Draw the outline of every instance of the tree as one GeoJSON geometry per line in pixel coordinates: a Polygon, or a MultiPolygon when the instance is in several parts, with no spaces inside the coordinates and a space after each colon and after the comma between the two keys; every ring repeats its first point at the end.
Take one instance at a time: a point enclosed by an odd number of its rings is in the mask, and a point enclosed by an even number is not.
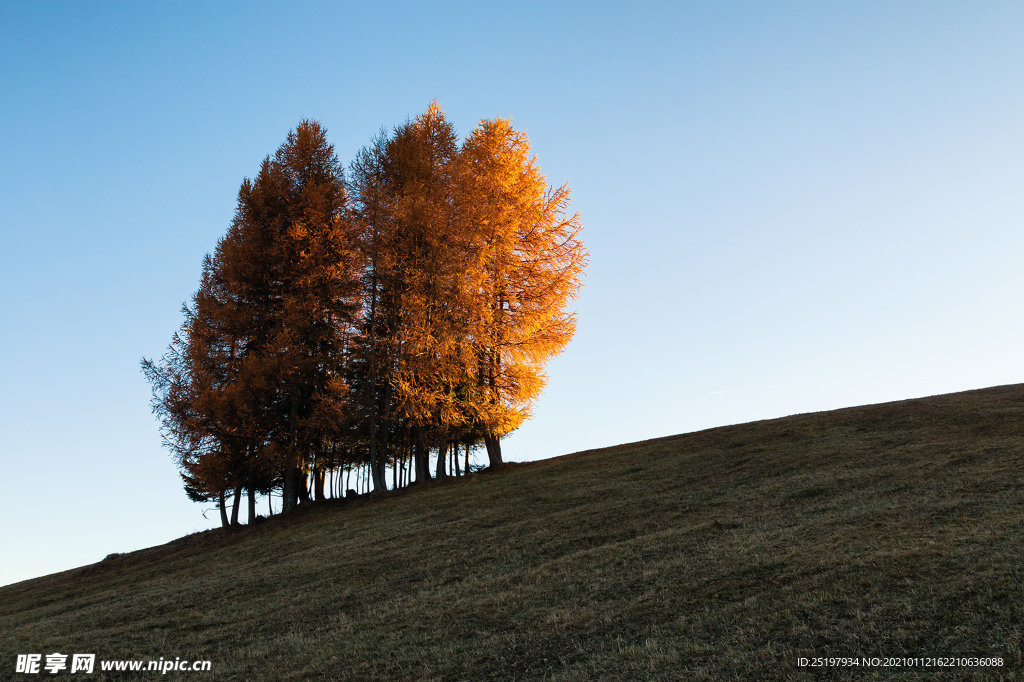
{"type": "Polygon", "coordinates": [[[369,449],[369,462],[375,490],[380,490],[384,484],[383,463],[378,446],[382,422],[392,414],[389,385],[393,363],[395,337],[389,323],[394,316],[394,303],[391,248],[395,233],[394,182],[389,173],[388,152],[388,138],[383,131],[369,145],[360,151],[352,165],[349,186],[353,202],[353,211],[362,272],[362,312],[358,324],[355,360],[351,368],[350,380],[353,390],[351,396],[363,419],[357,427],[365,431],[369,449]]]}
{"type": "Polygon", "coordinates": [[[458,152],[456,133],[436,102],[422,114],[361,151],[353,165],[351,187],[360,220],[365,269],[362,366],[368,374],[360,384],[368,394],[366,400],[374,486],[384,486],[378,447],[392,445],[403,427],[418,442],[414,449],[417,481],[427,480],[426,451],[437,430],[460,421],[451,399],[453,365],[449,356],[462,332],[454,324],[453,282],[461,263],[452,197],[452,172],[458,152]],[[379,429],[382,419],[390,423],[391,429],[379,429]]]}
{"type": "Polygon", "coordinates": [[[228,525],[224,497],[227,488],[235,487],[235,513],[238,508],[238,485],[243,467],[244,437],[239,430],[239,408],[245,409],[245,400],[239,400],[237,377],[240,367],[236,340],[231,338],[221,315],[223,290],[220,286],[214,259],[208,256],[204,260],[202,281],[189,306],[184,306],[185,321],[159,364],[145,359],[141,365],[153,388],[153,408],[161,420],[164,444],[170,448],[179,465],[186,492],[193,501],[219,500],[222,525],[228,525]]]}
{"type": "Polygon", "coordinates": [[[263,368],[264,386],[275,395],[276,418],[263,434],[283,472],[283,507],[286,512],[306,493],[305,474],[318,457],[322,457],[333,439],[339,438],[339,405],[346,391],[345,368],[358,302],[357,263],[342,168],[319,122],[303,120],[271,159],[267,158],[254,182],[244,184],[239,196],[239,209],[225,242],[233,248],[231,258],[225,258],[225,277],[249,302],[244,325],[253,332],[251,349],[263,368]]]}
{"type": "Polygon", "coordinates": [[[500,438],[519,426],[530,414],[530,406],[545,385],[544,363],[562,351],[575,332],[576,313],[567,311],[568,302],[577,297],[588,255],[579,236],[582,229],[578,214],[568,214],[571,192],[566,184],[552,190],[541,173],[525,133],[515,130],[506,118],[481,122],[462,146],[459,198],[460,215],[472,244],[466,282],[474,293],[469,335],[473,343],[476,366],[476,418],[484,425],[486,446],[491,467],[502,465],[500,438]]]}
{"type": "Polygon", "coordinates": [[[210,491],[236,485],[236,512],[240,485],[247,485],[251,494],[275,479],[283,481],[283,510],[290,510],[306,491],[304,475],[339,436],[339,411],[345,391],[345,364],[358,300],[357,269],[342,169],[321,125],[304,119],[272,157],[265,159],[255,180],[243,180],[234,219],[214,256],[205,259],[203,281],[181,331],[162,363],[142,362],[154,390],[154,407],[195,490],[210,491]]]}

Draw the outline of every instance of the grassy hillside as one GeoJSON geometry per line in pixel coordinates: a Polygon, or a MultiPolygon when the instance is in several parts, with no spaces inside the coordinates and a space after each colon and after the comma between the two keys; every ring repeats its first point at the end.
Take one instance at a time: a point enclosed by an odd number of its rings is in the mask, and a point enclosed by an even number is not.
{"type": "MultiPolygon", "coordinates": [[[[336,679],[829,679],[1018,679],[1022,665],[1021,621],[1024,592],[1024,386],[1013,386],[765,421],[585,452],[347,506],[325,505],[232,534],[212,531],[75,570],[0,588],[0,678],[40,679],[41,675],[13,675],[16,653],[95,652],[98,659],[209,658],[213,673],[111,674],[109,679],[331,680],[336,679]],[[818,669],[798,667],[798,658],[1001,656],[1002,668],[818,669]]],[[[108,679],[98,673],[73,679],[108,679]]]]}

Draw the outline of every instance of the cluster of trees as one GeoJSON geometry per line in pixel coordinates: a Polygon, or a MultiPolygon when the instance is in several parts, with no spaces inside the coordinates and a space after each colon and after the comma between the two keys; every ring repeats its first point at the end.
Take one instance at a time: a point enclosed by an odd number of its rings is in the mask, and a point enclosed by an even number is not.
{"type": "Polygon", "coordinates": [[[570,188],[547,186],[525,136],[505,119],[483,120],[462,143],[436,102],[417,118],[378,136],[359,152],[346,175],[320,123],[304,119],[253,179],[242,182],[233,222],[213,253],[204,259],[200,287],[184,310],[185,320],[160,361],[142,360],[165,443],[178,462],[187,494],[195,501],[218,500],[223,525],[236,525],[243,494],[248,493],[249,520],[256,519],[256,497],[280,491],[284,513],[301,502],[341,495],[354,472],[363,490],[386,491],[389,467],[394,488],[430,480],[433,461],[435,478],[470,471],[470,450],[483,444],[490,468],[502,465],[501,439],[525,421],[545,382],[544,363],[562,350],[574,334],[575,318],[566,305],[576,297],[587,257],[578,216],[569,212],[570,188]],[[224,497],[234,493],[230,522],[224,497]]]}

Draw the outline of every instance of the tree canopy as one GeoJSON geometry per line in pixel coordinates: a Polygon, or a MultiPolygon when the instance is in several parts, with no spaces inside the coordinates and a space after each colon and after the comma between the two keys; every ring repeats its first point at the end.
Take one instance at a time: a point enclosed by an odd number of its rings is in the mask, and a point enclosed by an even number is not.
{"type": "Polygon", "coordinates": [[[346,176],[320,123],[303,119],[272,157],[265,158],[255,178],[242,181],[234,219],[213,253],[204,259],[200,286],[183,310],[185,320],[160,361],[142,360],[164,440],[179,465],[186,492],[195,501],[218,500],[223,524],[236,524],[243,491],[249,492],[249,520],[256,518],[256,496],[281,491],[283,512],[306,500],[352,494],[351,476],[358,490],[386,491],[389,466],[394,487],[428,481],[433,457],[436,477],[470,472],[470,451],[483,444],[490,468],[502,466],[501,439],[521,425],[545,385],[545,363],[563,350],[575,332],[575,314],[567,307],[577,296],[587,259],[578,215],[569,211],[570,188],[548,186],[525,135],[505,119],[483,120],[462,143],[436,101],[422,115],[375,138],[357,154],[346,176]],[[233,491],[234,505],[229,522],[224,499],[233,491]]]}

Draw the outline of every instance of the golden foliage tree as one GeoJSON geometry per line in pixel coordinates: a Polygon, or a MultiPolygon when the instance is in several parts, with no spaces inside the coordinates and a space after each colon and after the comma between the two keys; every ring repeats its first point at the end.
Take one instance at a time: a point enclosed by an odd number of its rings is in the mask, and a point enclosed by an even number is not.
{"type": "Polygon", "coordinates": [[[361,383],[369,397],[371,471],[378,476],[379,450],[402,434],[415,442],[417,481],[428,478],[425,453],[430,444],[444,438],[444,430],[463,421],[452,398],[453,386],[461,382],[460,365],[451,358],[464,334],[455,321],[458,275],[463,263],[453,192],[453,171],[457,164],[457,136],[436,102],[422,114],[360,151],[351,173],[352,192],[360,219],[364,260],[366,265],[363,345],[367,375],[361,383]]]}
{"type": "Polygon", "coordinates": [[[300,480],[336,435],[337,406],[345,398],[345,359],[357,305],[356,257],[346,213],[347,201],[341,167],[322,127],[315,121],[302,121],[272,158],[265,159],[255,179],[243,181],[233,222],[214,255],[205,260],[203,282],[179,334],[162,364],[142,363],[154,387],[155,406],[192,486],[203,495],[229,484],[248,485],[252,496],[258,476],[282,481],[284,510],[292,508],[307,489],[300,480]],[[213,476],[235,460],[245,474],[213,476]]]}
{"type": "Polygon", "coordinates": [[[265,368],[264,380],[273,406],[264,434],[264,443],[283,473],[283,510],[291,509],[307,493],[304,476],[336,435],[333,425],[337,423],[337,405],[346,395],[345,364],[358,302],[357,263],[342,169],[323,128],[316,121],[302,121],[272,158],[267,158],[254,181],[244,183],[239,195],[239,209],[222,247],[225,276],[246,301],[243,324],[251,331],[251,352],[265,368]]]}
{"type": "Polygon", "coordinates": [[[532,402],[540,393],[546,381],[545,362],[562,351],[575,332],[575,313],[567,311],[567,304],[577,297],[588,255],[580,238],[582,227],[577,213],[569,213],[570,189],[565,185],[552,189],[541,174],[525,133],[515,130],[507,118],[482,121],[464,143],[458,196],[461,220],[471,246],[466,274],[472,297],[469,335],[476,353],[476,416],[486,429],[485,441],[491,466],[501,465],[500,439],[529,417],[532,402]]]}

